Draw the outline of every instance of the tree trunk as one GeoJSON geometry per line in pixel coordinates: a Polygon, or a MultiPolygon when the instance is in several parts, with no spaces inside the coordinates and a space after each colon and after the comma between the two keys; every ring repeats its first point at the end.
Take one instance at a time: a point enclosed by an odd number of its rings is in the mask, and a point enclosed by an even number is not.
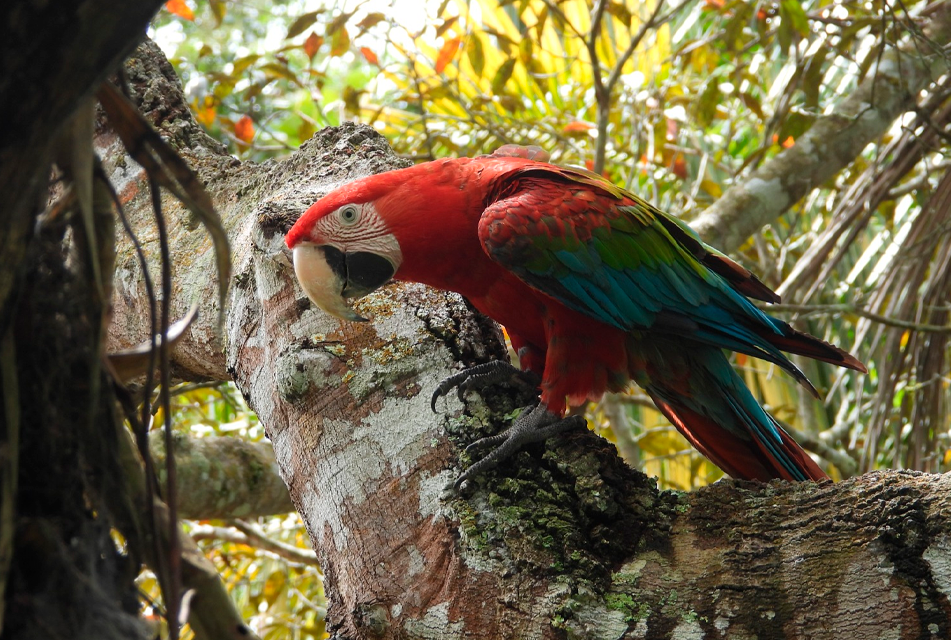
{"type": "MultiPolygon", "coordinates": [[[[35,224],[47,198],[52,155],[65,149],[61,136],[72,132],[73,115],[84,104],[88,115],[93,91],[142,39],[148,20],[161,5],[161,0],[79,0],[72,2],[13,1],[0,3],[0,199],[0,627],[4,638],[148,638],[151,632],[139,617],[134,582],[137,565],[125,554],[118,552],[110,534],[110,520],[100,499],[105,492],[121,496],[121,489],[109,483],[116,477],[115,430],[111,390],[100,374],[98,314],[82,266],[65,264],[62,241],[64,220],[35,224]]],[[[90,148],[92,131],[86,131],[85,150],[90,148]]]]}
{"type": "MultiPolygon", "coordinates": [[[[350,124],[322,131],[287,159],[256,165],[239,163],[223,154],[197,127],[170,86],[155,48],[141,48],[128,68],[137,96],[151,96],[145,111],[193,164],[215,200],[232,240],[235,275],[225,313],[223,349],[215,338],[216,298],[210,243],[175,202],[166,199],[165,210],[172,220],[176,288],[173,306],[181,316],[195,295],[202,300],[202,318],[175,351],[176,372],[184,378],[234,378],[266,428],[291,495],[304,520],[327,579],[330,628],[341,638],[946,638],[951,636],[951,486],[944,476],[894,472],[869,475],[837,484],[722,482],[690,494],[658,491],[654,481],[624,465],[607,442],[586,431],[527,448],[502,467],[477,479],[469,496],[446,490],[468,461],[461,446],[504,427],[507,414],[530,400],[503,386],[459,402],[452,396],[431,413],[428,401],[439,380],[459,367],[506,356],[495,324],[475,313],[460,297],[414,285],[394,284],[358,303],[357,311],[373,322],[345,325],[313,308],[297,286],[282,235],[305,208],[336,184],[403,164],[372,129],[350,124]]],[[[129,246],[120,247],[112,340],[123,346],[147,336],[141,275],[129,246]]],[[[107,134],[100,149],[137,229],[147,228],[151,214],[142,178],[107,134]]]]}

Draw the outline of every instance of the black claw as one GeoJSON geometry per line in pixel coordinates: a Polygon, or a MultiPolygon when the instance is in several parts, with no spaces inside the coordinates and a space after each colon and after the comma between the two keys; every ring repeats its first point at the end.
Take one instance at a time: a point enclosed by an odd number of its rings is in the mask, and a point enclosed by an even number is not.
{"type": "Polygon", "coordinates": [[[464,401],[464,396],[468,391],[482,388],[489,385],[501,382],[509,382],[526,385],[536,389],[540,381],[537,375],[531,372],[524,372],[505,361],[498,360],[478,365],[449,376],[441,381],[434,392],[431,401],[431,408],[435,413],[437,400],[455,387],[459,401],[464,401]]]}

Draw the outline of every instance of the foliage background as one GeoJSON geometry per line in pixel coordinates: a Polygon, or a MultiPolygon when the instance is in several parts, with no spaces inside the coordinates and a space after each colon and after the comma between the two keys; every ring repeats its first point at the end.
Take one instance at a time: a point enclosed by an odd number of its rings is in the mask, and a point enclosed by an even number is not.
{"type": "MultiPolygon", "coordinates": [[[[876,63],[888,47],[901,46],[929,53],[935,47],[923,34],[929,3],[722,0],[686,1],[673,5],[655,0],[483,0],[416,3],[397,0],[244,2],[172,0],[151,30],[179,72],[198,120],[243,160],[262,161],[296,147],[321,127],[354,119],[374,125],[400,153],[416,160],[485,153],[505,143],[538,144],[551,152],[556,162],[585,165],[688,221],[719,197],[729,185],[787,147],[861,83],[874,78],[876,63]]],[[[769,365],[740,356],[735,362],[754,391],[836,478],[890,466],[945,472],[951,465],[948,406],[948,315],[951,291],[947,157],[948,82],[934,86],[918,113],[907,113],[875,144],[776,222],[757,232],[735,256],[783,295],[784,303],[771,310],[803,329],[853,351],[870,366],[868,377],[806,361],[799,363],[825,397],[817,403],[769,365]]],[[[204,543],[234,587],[233,593],[264,636],[321,637],[323,605],[319,571],[244,545],[209,537],[204,543]]],[[[668,487],[686,490],[717,480],[721,473],[697,454],[636,390],[587,408],[592,426],[617,444],[623,456],[668,487]]],[[[260,438],[260,428],[230,390],[203,390],[180,394],[177,421],[182,430],[260,438]]],[[[306,536],[292,518],[258,523],[273,536],[303,546],[306,536]]]]}

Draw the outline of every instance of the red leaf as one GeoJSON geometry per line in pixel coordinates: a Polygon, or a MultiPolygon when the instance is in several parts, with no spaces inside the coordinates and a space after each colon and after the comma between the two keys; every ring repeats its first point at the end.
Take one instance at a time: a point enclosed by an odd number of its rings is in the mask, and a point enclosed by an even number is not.
{"type": "Polygon", "coordinates": [[[255,134],[254,126],[252,119],[247,115],[243,115],[235,124],[234,132],[236,137],[243,142],[248,143],[252,140],[255,134]]]}
{"type": "Polygon", "coordinates": [[[194,21],[194,11],[182,0],[168,0],[165,5],[165,8],[171,13],[189,21],[194,21]]]}
{"type": "Polygon", "coordinates": [[[673,162],[672,172],[680,179],[686,179],[688,175],[687,166],[684,156],[678,153],[673,162]]]}
{"type": "Polygon", "coordinates": [[[670,118],[668,118],[666,122],[666,139],[670,141],[676,140],[679,129],[679,125],[677,121],[670,118]]]}
{"type": "Polygon", "coordinates": [[[461,43],[461,38],[456,37],[446,40],[439,52],[437,58],[435,65],[435,70],[437,74],[442,73],[447,65],[454,57],[458,50],[461,43]]]}
{"type": "Polygon", "coordinates": [[[308,57],[312,59],[324,41],[324,38],[315,32],[311,32],[303,44],[303,48],[308,57]]]}
{"type": "Polygon", "coordinates": [[[368,62],[375,65],[379,66],[379,61],[377,55],[370,49],[366,47],[361,47],[360,51],[368,62]]]}

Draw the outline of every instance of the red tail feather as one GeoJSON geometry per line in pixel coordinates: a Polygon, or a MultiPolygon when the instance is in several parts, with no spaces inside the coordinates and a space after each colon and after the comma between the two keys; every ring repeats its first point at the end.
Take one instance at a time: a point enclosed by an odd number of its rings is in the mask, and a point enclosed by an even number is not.
{"type": "MultiPolygon", "coordinates": [[[[683,406],[676,407],[652,394],[654,402],[662,412],[689,442],[704,455],[733,478],[766,481],[777,478],[795,481],[794,477],[768,453],[764,446],[753,439],[743,439],[734,435],[708,417],[683,406]]],[[[829,478],[786,432],[780,429],[783,450],[796,461],[800,469],[812,480],[821,480],[829,478]]]]}

